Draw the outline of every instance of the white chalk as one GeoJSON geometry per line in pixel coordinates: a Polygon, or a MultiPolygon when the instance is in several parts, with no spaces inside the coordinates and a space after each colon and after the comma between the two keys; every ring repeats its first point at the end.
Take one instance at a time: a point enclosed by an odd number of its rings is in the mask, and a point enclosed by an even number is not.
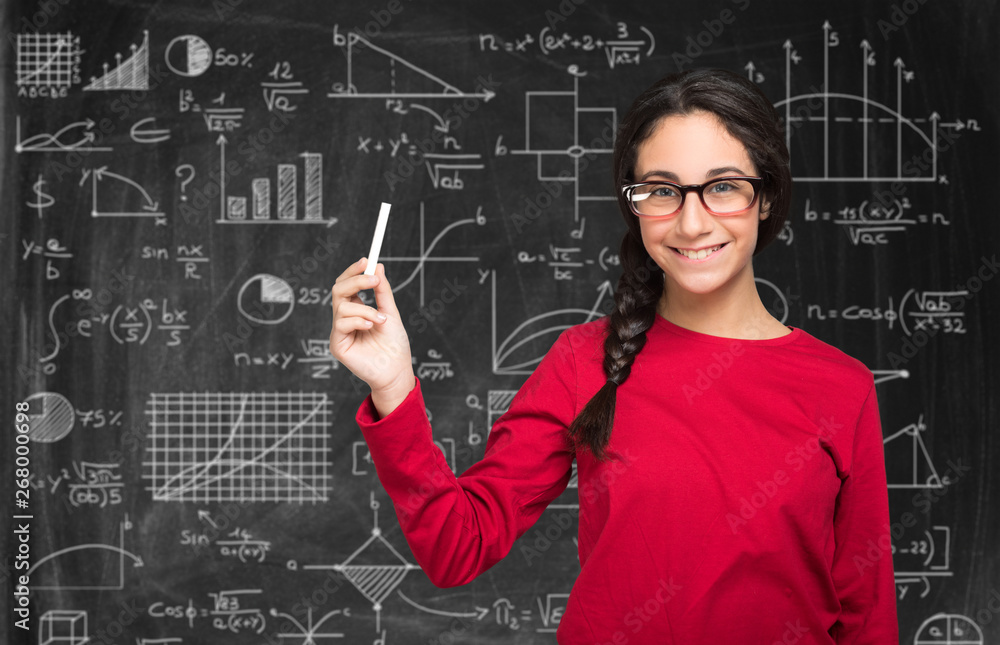
{"type": "Polygon", "coordinates": [[[365,275],[374,275],[376,268],[391,205],[382,201],[379,213],[376,227],[366,268],[364,272],[365,275]]]}

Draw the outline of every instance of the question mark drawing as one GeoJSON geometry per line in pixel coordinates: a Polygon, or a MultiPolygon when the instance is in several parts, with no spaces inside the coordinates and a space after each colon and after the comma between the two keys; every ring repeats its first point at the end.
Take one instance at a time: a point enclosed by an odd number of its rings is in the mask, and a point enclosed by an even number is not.
{"type": "Polygon", "coordinates": [[[194,178],[196,173],[194,167],[189,164],[184,164],[177,167],[175,172],[176,176],[181,177],[185,174],[185,171],[190,171],[190,173],[187,177],[187,179],[182,179],[181,184],[181,191],[182,193],[181,200],[186,202],[187,198],[185,193],[186,187],[194,178]]]}

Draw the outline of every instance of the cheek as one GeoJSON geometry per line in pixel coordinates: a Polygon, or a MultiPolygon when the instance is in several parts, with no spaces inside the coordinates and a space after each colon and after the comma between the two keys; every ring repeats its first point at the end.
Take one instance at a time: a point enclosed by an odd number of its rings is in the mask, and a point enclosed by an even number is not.
{"type": "Polygon", "coordinates": [[[641,219],[639,224],[642,241],[648,252],[652,248],[660,246],[666,234],[669,222],[645,219],[641,219]]]}

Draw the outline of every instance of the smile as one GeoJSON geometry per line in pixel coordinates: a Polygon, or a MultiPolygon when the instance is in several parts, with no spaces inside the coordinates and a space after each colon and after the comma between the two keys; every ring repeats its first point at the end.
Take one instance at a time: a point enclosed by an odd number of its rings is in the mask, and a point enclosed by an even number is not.
{"type": "Polygon", "coordinates": [[[702,260],[712,255],[727,245],[725,244],[721,244],[714,247],[698,250],[689,250],[670,247],[676,252],[692,260],[702,260]]]}

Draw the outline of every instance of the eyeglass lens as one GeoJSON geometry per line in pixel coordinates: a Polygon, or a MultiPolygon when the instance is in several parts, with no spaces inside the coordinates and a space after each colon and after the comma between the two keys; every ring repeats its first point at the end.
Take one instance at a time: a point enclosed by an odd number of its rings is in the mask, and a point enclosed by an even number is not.
{"type": "MultiPolygon", "coordinates": [[[[722,178],[705,183],[700,191],[703,203],[709,211],[716,213],[735,213],[746,209],[753,203],[755,192],[753,184],[744,179],[722,178]]],[[[672,214],[680,209],[685,195],[678,186],[664,183],[646,183],[637,185],[631,191],[631,199],[634,210],[644,215],[659,216],[672,214]]],[[[698,192],[698,188],[692,188],[690,192],[698,192]]]]}

